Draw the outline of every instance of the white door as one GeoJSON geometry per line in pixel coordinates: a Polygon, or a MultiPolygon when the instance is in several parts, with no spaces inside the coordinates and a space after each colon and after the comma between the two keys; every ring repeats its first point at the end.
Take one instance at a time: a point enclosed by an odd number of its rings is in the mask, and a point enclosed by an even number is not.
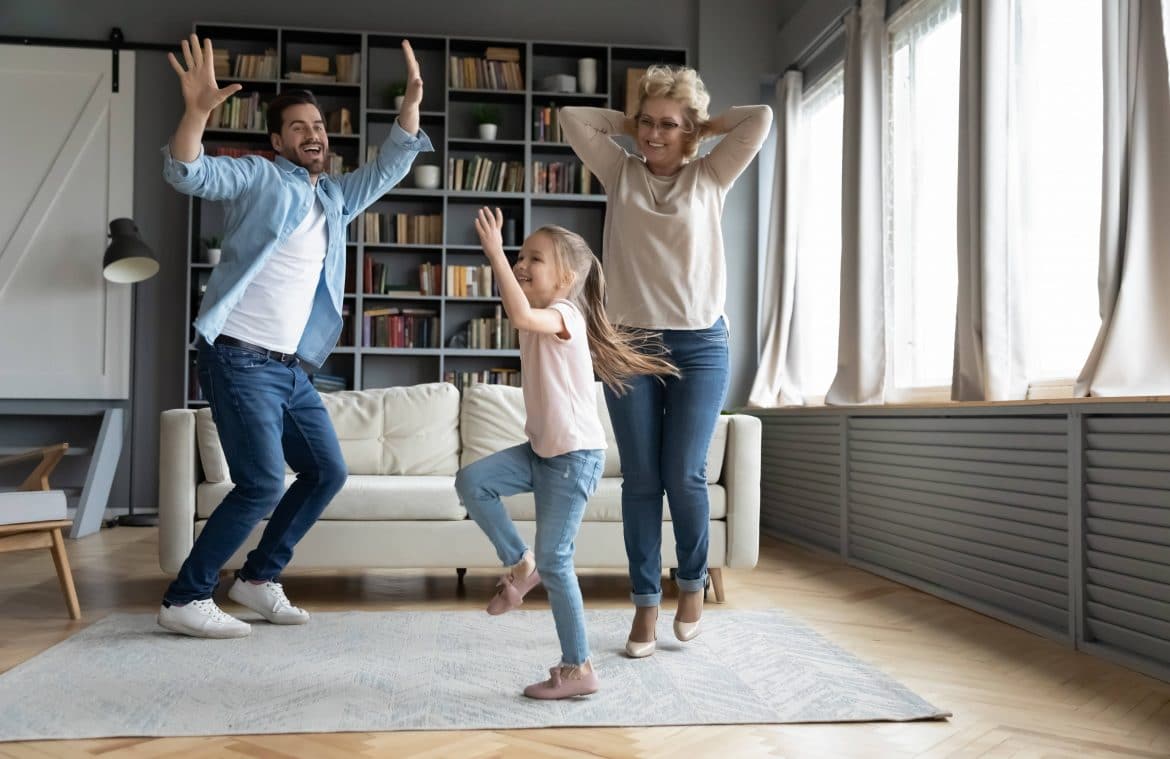
{"type": "Polygon", "coordinates": [[[134,97],[134,53],[120,52],[119,93],[111,90],[112,58],[111,51],[0,45],[0,103],[5,103],[0,125],[4,156],[0,195],[0,398],[42,398],[121,399],[128,398],[131,336],[131,286],[105,282],[101,273],[110,219],[132,216],[134,97]]]}

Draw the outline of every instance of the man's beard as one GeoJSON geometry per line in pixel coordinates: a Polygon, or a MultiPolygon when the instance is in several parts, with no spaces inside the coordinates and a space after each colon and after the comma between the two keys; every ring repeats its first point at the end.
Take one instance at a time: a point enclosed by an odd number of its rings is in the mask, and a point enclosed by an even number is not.
{"type": "Polygon", "coordinates": [[[303,167],[311,174],[319,174],[325,171],[327,155],[323,145],[316,143],[308,143],[312,145],[316,144],[322,148],[322,152],[315,157],[302,156],[301,149],[306,146],[302,145],[297,148],[286,147],[281,155],[295,165],[303,167]]]}

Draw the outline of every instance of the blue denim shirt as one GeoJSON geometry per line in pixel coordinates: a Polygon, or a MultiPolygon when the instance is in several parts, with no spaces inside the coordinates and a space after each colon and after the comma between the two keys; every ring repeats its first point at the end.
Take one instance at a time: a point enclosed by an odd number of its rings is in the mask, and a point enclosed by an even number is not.
{"type": "Polygon", "coordinates": [[[224,200],[225,220],[221,262],[212,272],[194,325],[198,333],[213,343],[247,287],[272,254],[299,225],[319,198],[326,214],[327,250],[310,316],[297,350],[298,357],[319,367],[335,346],[342,327],[341,310],[345,278],[346,225],[404,177],[418,153],[434,149],[428,137],[420,130],[413,138],[395,122],[376,159],[353,172],[339,176],[321,174],[314,187],[306,170],[279,156],[273,162],[256,155],[240,158],[204,156],[203,149],[193,162],[182,162],[171,157],[169,145],[163,147],[165,179],[178,191],[209,200],[224,200]]]}

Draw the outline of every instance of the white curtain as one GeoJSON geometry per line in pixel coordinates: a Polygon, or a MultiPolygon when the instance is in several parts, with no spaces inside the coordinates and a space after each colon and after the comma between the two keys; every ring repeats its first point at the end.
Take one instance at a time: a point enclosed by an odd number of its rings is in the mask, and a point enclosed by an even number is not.
{"type": "Polygon", "coordinates": [[[1002,0],[962,0],[961,21],[957,228],[958,285],[951,399],[958,401],[1010,400],[1024,398],[1027,393],[1023,309],[1025,267],[1019,259],[1010,255],[1008,200],[1011,196],[1009,178],[1011,71],[1011,6],[1002,0]]]}
{"type": "Polygon", "coordinates": [[[841,297],[837,373],[826,397],[826,404],[866,404],[883,402],[886,358],[885,315],[883,193],[884,76],[887,42],[884,0],[862,0],[860,7],[847,14],[844,95],[842,214],[841,297]]]}
{"type": "Polygon", "coordinates": [[[1170,143],[1170,88],[1160,0],[1103,0],[1104,118],[1104,161],[1098,290],[1101,327],[1089,357],[1076,383],[1077,396],[1170,395],[1170,143]]]}
{"type": "Polygon", "coordinates": [[[799,215],[796,208],[800,161],[798,153],[800,131],[803,78],[800,71],[788,71],[776,82],[776,100],[777,106],[775,164],[773,179],[767,243],[762,253],[759,268],[762,278],[760,334],[761,338],[759,366],[749,395],[749,406],[760,407],[802,404],[798,367],[799,355],[796,325],[797,222],[799,215]]]}

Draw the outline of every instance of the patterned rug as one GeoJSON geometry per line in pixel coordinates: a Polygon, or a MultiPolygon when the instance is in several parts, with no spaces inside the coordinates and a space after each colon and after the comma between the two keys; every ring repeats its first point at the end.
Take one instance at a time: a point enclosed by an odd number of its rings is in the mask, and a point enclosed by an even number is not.
{"type": "Polygon", "coordinates": [[[521,687],[541,677],[560,655],[549,611],[518,611],[495,618],[480,612],[378,612],[318,613],[307,626],[280,627],[259,622],[249,638],[223,641],[198,640],[171,634],[155,626],[153,615],[113,614],[0,676],[0,740],[71,739],[126,736],[180,736],[316,732],[530,728],[569,726],[630,726],[920,720],[950,716],[895,681],[833,645],[805,625],[777,610],[708,610],[702,635],[685,645],[673,639],[670,616],[659,618],[659,651],[648,659],[630,660],[622,652],[630,617],[626,610],[588,611],[588,630],[602,689],[591,697],[564,702],[537,702],[522,697],[521,687]]]}

